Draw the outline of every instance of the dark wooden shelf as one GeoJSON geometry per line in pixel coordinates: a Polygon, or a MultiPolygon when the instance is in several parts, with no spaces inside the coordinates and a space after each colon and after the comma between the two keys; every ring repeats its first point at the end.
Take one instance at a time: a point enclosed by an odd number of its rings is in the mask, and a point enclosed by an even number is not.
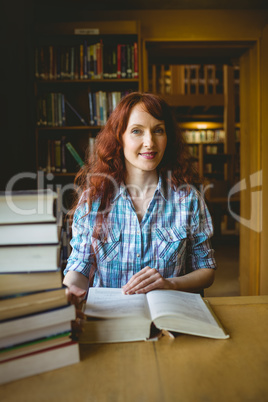
{"type": "Polygon", "coordinates": [[[93,83],[139,83],[139,79],[135,79],[133,78],[127,79],[116,78],[112,79],[77,79],[73,80],[69,79],[54,79],[44,80],[46,79],[40,80],[39,80],[34,81],[38,84],[75,84],[80,83],[78,84],[93,83]]]}
{"type": "Polygon", "coordinates": [[[213,94],[209,95],[197,94],[178,94],[174,95],[162,95],[169,105],[174,107],[183,106],[204,106],[208,107],[215,106],[224,106],[224,95],[222,94],[213,94]]]}
{"type": "Polygon", "coordinates": [[[74,131],[78,130],[81,131],[96,130],[100,130],[104,127],[100,126],[37,126],[37,129],[41,131],[74,131]]]}

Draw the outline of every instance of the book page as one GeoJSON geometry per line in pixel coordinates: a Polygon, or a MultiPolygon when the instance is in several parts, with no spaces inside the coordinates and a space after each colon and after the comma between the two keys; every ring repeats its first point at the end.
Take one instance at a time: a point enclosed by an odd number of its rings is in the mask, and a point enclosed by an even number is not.
{"type": "Polygon", "coordinates": [[[90,288],[89,291],[84,311],[85,315],[91,316],[105,318],[132,316],[146,317],[146,318],[150,319],[146,297],[145,295],[123,295],[122,289],[110,288],[90,288]]]}
{"type": "Polygon", "coordinates": [[[208,309],[206,305],[199,294],[196,294],[178,291],[166,290],[156,290],[148,293],[147,296],[148,304],[150,309],[152,321],[159,317],[168,316],[178,316],[186,320],[196,320],[201,321],[204,323],[215,325],[215,320],[208,309]]]}

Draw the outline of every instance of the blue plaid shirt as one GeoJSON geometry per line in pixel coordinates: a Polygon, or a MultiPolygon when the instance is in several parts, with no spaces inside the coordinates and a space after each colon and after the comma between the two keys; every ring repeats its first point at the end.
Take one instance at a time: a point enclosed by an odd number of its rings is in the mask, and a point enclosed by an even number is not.
{"type": "Polygon", "coordinates": [[[93,286],[104,287],[120,287],[127,283],[132,276],[146,266],[157,269],[164,278],[176,277],[201,268],[217,268],[209,240],[213,232],[212,221],[204,201],[198,191],[192,188],[188,193],[183,188],[175,191],[170,188],[165,189],[160,177],[155,193],[141,222],[139,221],[130,197],[125,186],[120,186],[112,202],[111,209],[107,218],[96,236],[93,231],[99,205],[99,201],[94,202],[90,214],[83,216],[88,213],[88,206],[86,202],[80,204],[74,215],[72,231],[73,235],[71,242],[72,250],[64,274],[71,270],[79,272],[88,277],[92,269],[94,273],[94,279],[93,286]]]}

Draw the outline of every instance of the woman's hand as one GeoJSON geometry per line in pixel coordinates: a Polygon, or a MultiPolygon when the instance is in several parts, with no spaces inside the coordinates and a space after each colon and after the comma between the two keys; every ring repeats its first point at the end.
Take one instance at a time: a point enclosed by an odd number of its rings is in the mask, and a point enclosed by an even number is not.
{"type": "Polygon", "coordinates": [[[146,293],[152,290],[157,289],[173,289],[175,288],[172,282],[168,280],[163,278],[158,271],[147,266],[137,273],[129,280],[127,284],[122,287],[124,294],[133,294],[146,293]]]}
{"type": "Polygon", "coordinates": [[[215,269],[206,268],[198,269],[185,275],[178,277],[164,279],[158,271],[147,266],[132,277],[127,284],[122,287],[124,294],[146,293],[152,290],[157,289],[168,289],[184,291],[189,292],[199,292],[204,289],[212,285],[215,275],[215,269]]]}
{"type": "Polygon", "coordinates": [[[83,301],[87,292],[83,289],[73,284],[70,285],[70,286],[66,288],[65,293],[66,291],[67,298],[70,303],[75,305],[76,309],[81,310],[82,304],[83,301]]]}
{"type": "Polygon", "coordinates": [[[86,294],[86,290],[82,289],[75,285],[70,285],[70,286],[66,288],[66,292],[67,298],[70,303],[75,305],[76,309],[76,318],[72,323],[72,339],[74,340],[78,340],[79,336],[79,335],[83,330],[82,323],[84,318],[85,320],[85,316],[81,309],[82,309],[82,304],[84,300],[86,294]]]}

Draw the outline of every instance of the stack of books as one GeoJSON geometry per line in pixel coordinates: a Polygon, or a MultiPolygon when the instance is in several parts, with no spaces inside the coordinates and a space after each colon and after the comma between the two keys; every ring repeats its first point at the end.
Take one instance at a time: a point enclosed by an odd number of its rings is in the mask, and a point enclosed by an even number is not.
{"type": "Polygon", "coordinates": [[[0,274],[0,384],[58,368],[80,361],[78,343],[71,339],[71,321],[75,319],[75,307],[69,304],[62,283],[61,261],[62,257],[61,243],[62,231],[62,215],[56,193],[47,190],[0,194],[0,257],[1,261],[0,274]]]}

